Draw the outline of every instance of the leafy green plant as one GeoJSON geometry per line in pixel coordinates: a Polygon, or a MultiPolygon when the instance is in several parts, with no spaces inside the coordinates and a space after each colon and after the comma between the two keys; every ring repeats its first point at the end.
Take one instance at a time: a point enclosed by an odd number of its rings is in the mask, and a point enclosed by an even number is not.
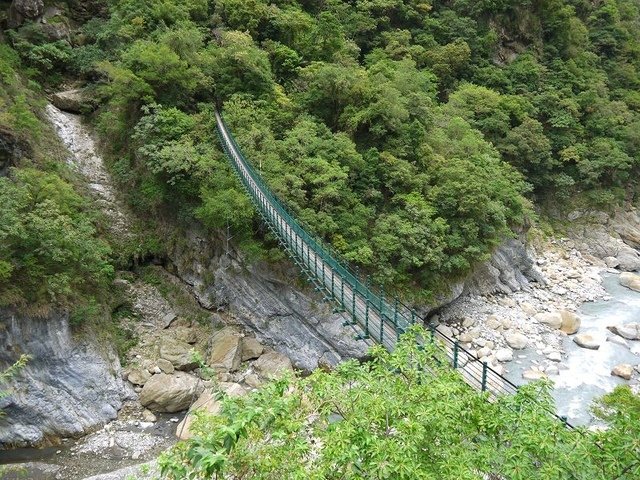
{"type": "Polygon", "coordinates": [[[331,372],[317,371],[305,379],[286,377],[272,382],[248,397],[225,400],[219,416],[201,415],[194,424],[195,437],[179,444],[160,458],[161,471],[169,480],[223,478],[287,479],[366,478],[421,479],[478,479],[491,477],[519,479],[630,479],[639,474],[637,435],[638,398],[626,387],[603,399],[605,414],[599,413],[610,427],[595,434],[584,429],[570,430],[548,412],[553,408],[550,383],[534,383],[521,388],[515,395],[502,397],[492,401],[466,384],[459,373],[449,367],[438,347],[429,343],[419,348],[417,340],[426,338],[425,331],[417,326],[404,336],[392,354],[379,347],[372,348],[370,362],[346,361],[331,372]]]}

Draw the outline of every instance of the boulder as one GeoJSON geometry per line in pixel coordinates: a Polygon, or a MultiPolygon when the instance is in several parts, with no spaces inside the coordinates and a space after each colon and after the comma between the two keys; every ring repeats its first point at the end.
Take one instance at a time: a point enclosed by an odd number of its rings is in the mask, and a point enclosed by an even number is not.
{"type": "Polygon", "coordinates": [[[548,326],[553,329],[560,329],[563,320],[560,312],[556,312],[558,311],[549,313],[547,312],[535,315],[534,319],[540,323],[548,326]]]}
{"type": "Polygon", "coordinates": [[[241,360],[244,361],[256,359],[263,353],[264,347],[255,338],[251,337],[243,337],[242,342],[242,355],[241,360]]]}
{"type": "Polygon", "coordinates": [[[542,379],[547,378],[547,377],[544,372],[542,372],[538,370],[527,370],[522,373],[522,378],[526,380],[538,380],[542,379]]]}
{"type": "Polygon", "coordinates": [[[620,264],[619,260],[615,257],[611,256],[608,256],[603,259],[607,267],[611,268],[615,268],[620,264]]]}
{"type": "Polygon", "coordinates": [[[453,333],[452,329],[448,326],[444,324],[439,324],[436,328],[437,331],[441,334],[446,337],[451,338],[453,337],[453,333]]]}
{"type": "Polygon", "coordinates": [[[513,349],[520,350],[526,348],[528,341],[527,337],[521,333],[517,332],[512,332],[514,333],[509,333],[505,335],[505,340],[509,346],[513,349]]]}
{"type": "Polygon", "coordinates": [[[599,349],[600,343],[592,336],[588,334],[584,333],[576,335],[573,339],[574,343],[583,348],[595,350],[599,349]]]}
{"type": "Polygon", "coordinates": [[[626,347],[630,347],[627,341],[623,338],[617,335],[613,336],[608,336],[606,341],[616,344],[626,347]]]}
{"type": "Polygon", "coordinates": [[[263,377],[268,378],[273,378],[285,372],[293,371],[292,363],[288,357],[276,351],[270,351],[260,356],[254,365],[255,370],[263,377]]]}
{"type": "Polygon", "coordinates": [[[76,89],[56,93],[51,95],[50,99],[54,106],[61,110],[72,113],[84,113],[93,110],[95,102],[94,102],[89,98],[84,89],[76,89]]]}
{"type": "Polygon", "coordinates": [[[129,373],[127,377],[128,381],[135,385],[143,386],[151,377],[151,375],[147,369],[141,368],[133,368],[129,373]]]}
{"type": "Polygon", "coordinates": [[[247,389],[241,385],[237,383],[233,382],[220,382],[219,385],[220,390],[227,395],[234,398],[245,396],[247,393],[247,389]]]}
{"type": "Polygon", "coordinates": [[[538,313],[535,307],[531,304],[527,302],[520,302],[520,307],[524,313],[530,316],[534,316],[538,313]]]}
{"type": "Polygon", "coordinates": [[[622,272],[619,277],[619,283],[623,286],[635,291],[640,292],[640,275],[628,272],[622,272]]]}
{"type": "Polygon", "coordinates": [[[159,352],[160,358],[167,360],[174,366],[176,370],[189,371],[198,367],[198,363],[194,359],[193,347],[187,343],[167,335],[161,338],[159,352]]]}
{"type": "MultiPolygon", "coordinates": [[[[626,245],[624,243],[617,255],[617,259],[619,262],[618,269],[623,271],[630,272],[640,270],[640,255],[636,250],[626,245]]],[[[636,282],[636,288],[633,288],[634,290],[639,291],[637,287],[638,285],[636,282]]]]}
{"type": "Polygon", "coordinates": [[[177,372],[173,375],[161,374],[155,375],[148,380],[140,393],[139,400],[143,406],[155,411],[172,413],[187,409],[191,404],[200,394],[204,388],[201,381],[193,375],[183,372],[177,372]]]}
{"type": "Polygon", "coordinates": [[[613,333],[622,337],[628,340],[640,340],[640,323],[633,322],[622,325],[614,326],[609,326],[606,328],[613,333]]]}
{"type": "Polygon", "coordinates": [[[194,414],[196,411],[214,415],[219,413],[221,408],[221,402],[217,400],[214,394],[210,390],[205,390],[192,405],[188,413],[184,418],[177,426],[176,431],[176,435],[179,439],[184,440],[191,438],[193,435],[191,428],[195,416],[194,414]]]}
{"type": "Polygon", "coordinates": [[[560,313],[562,319],[562,323],[560,327],[560,330],[569,335],[573,335],[579,330],[581,323],[581,319],[573,312],[566,310],[561,310],[560,313]]]}
{"type": "Polygon", "coordinates": [[[501,348],[496,351],[495,356],[498,361],[503,362],[509,362],[513,360],[513,352],[511,349],[505,348],[501,348]]]}
{"type": "Polygon", "coordinates": [[[242,336],[237,330],[231,327],[225,327],[213,334],[211,352],[209,358],[209,365],[213,368],[219,371],[237,371],[242,360],[242,336]]]}
{"type": "Polygon", "coordinates": [[[156,362],[157,367],[161,370],[162,373],[170,374],[174,373],[175,369],[173,365],[170,361],[163,358],[159,358],[156,362]]]}
{"type": "Polygon", "coordinates": [[[562,358],[562,356],[560,352],[556,351],[552,351],[545,357],[549,360],[553,362],[561,362],[562,358]]]}
{"type": "Polygon", "coordinates": [[[614,367],[611,372],[611,375],[620,377],[626,380],[630,380],[633,370],[633,366],[629,364],[619,364],[614,367]]]}
{"type": "Polygon", "coordinates": [[[150,410],[146,409],[144,409],[142,413],[142,419],[143,421],[153,423],[157,421],[157,416],[153,414],[150,410]]]}
{"type": "Polygon", "coordinates": [[[490,356],[493,352],[488,348],[486,346],[481,348],[477,351],[477,356],[478,358],[482,358],[490,356]]]}
{"type": "Polygon", "coordinates": [[[244,378],[244,383],[248,386],[252,388],[259,388],[262,384],[263,383],[260,379],[255,373],[251,373],[244,378]]]}

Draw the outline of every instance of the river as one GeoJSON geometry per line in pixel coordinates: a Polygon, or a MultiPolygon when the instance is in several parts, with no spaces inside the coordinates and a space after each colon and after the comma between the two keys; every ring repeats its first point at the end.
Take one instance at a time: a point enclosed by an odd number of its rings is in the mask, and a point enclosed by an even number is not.
{"type": "MultiPolygon", "coordinates": [[[[550,378],[554,381],[553,395],[556,401],[557,411],[560,416],[565,416],[573,425],[590,425],[595,422],[589,410],[593,400],[611,391],[618,385],[630,383],[611,374],[611,369],[620,363],[640,364],[640,342],[627,341],[629,347],[606,340],[614,335],[605,327],[640,320],[640,294],[618,284],[618,275],[608,273],[603,276],[603,284],[610,298],[604,300],[582,304],[578,312],[582,322],[579,333],[588,333],[600,342],[599,350],[592,350],[579,347],[573,341],[573,336],[567,336],[563,341],[563,347],[566,357],[562,362],[566,368],[550,378]]],[[[510,366],[508,378],[516,384],[523,384],[522,373],[533,362],[542,362],[545,357],[532,349],[527,349],[519,353],[523,356],[510,366]]]]}

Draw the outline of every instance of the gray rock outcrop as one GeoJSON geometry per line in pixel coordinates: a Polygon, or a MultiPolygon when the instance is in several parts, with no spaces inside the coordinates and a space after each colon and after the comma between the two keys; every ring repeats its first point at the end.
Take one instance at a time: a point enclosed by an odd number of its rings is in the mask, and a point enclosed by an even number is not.
{"type": "Polygon", "coordinates": [[[94,339],[75,338],[70,331],[67,314],[53,313],[42,319],[33,318],[5,309],[0,310],[0,370],[13,363],[22,352],[32,356],[26,367],[10,386],[11,395],[0,401],[0,406],[6,415],[0,418],[0,447],[12,445],[33,445],[68,436],[77,436],[90,431],[115,418],[124,400],[134,395],[121,378],[119,358],[110,347],[97,345],[94,339]]]}
{"type": "Polygon", "coordinates": [[[509,294],[527,288],[531,281],[545,284],[545,279],[536,267],[532,258],[527,251],[525,244],[520,239],[509,239],[502,244],[494,251],[490,260],[477,266],[470,276],[465,280],[463,293],[478,295],[484,295],[498,292],[509,294]]]}
{"type": "Polygon", "coordinates": [[[630,205],[626,205],[623,209],[618,209],[612,214],[596,211],[582,211],[572,212],[569,217],[572,222],[568,232],[575,242],[578,249],[582,252],[605,262],[607,266],[612,266],[623,271],[640,271],[640,210],[630,205]]]}
{"type": "Polygon", "coordinates": [[[6,176],[10,167],[16,165],[19,160],[24,157],[30,155],[31,149],[27,143],[19,139],[17,135],[11,130],[6,127],[0,125],[0,176],[6,176]]]}
{"type": "Polygon", "coordinates": [[[55,93],[50,96],[50,99],[54,106],[63,111],[78,114],[92,111],[95,105],[84,89],[74,89],[55,93]]]}

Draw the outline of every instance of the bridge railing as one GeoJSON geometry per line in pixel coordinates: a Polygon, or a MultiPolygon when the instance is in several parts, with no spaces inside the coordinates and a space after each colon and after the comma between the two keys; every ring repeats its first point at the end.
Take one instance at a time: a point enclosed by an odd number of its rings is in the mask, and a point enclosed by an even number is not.
{"type": "MultiPolygon", "coordinates": [[[[223,148],[230,159],[235,172],[267,224],[296,263],[308,274],[311,281],[333,301],[338,303],[353,318],[350,324],[361,332],[360,338],[370,338],[390,349],[394,347],[398,337],[411,325],[419,319],[414,310],[395,299],[390,304],[384,297],[383,293],[374,294],[368,280],[363,282],[355,271],[339,260],[335,251],[321,240],[308,233],[299,223],[280,200],[276,197],[249,160],[245,158],[232,135],[228,130],[221,116],[216,112],[218,132],[223,148]],[[379,319],[376,329],[371,329],[367,319],[371,312],[375,312],[379,319]],[[346,287],[350,293],[350,303],[339,297],[346,287]],[[331,279],[327,279],[325,265],[330,271],[331,279]],[[355,302],[356,297],[362,302],[355,302]]],[[[467,382],[479,390],[486,391],[493,397],[517,392],[517,386],[463,347],[459,342],[430,327],[430,340],[439,342],[446,352],[452,367],[459,370],[467,382]]]]}

